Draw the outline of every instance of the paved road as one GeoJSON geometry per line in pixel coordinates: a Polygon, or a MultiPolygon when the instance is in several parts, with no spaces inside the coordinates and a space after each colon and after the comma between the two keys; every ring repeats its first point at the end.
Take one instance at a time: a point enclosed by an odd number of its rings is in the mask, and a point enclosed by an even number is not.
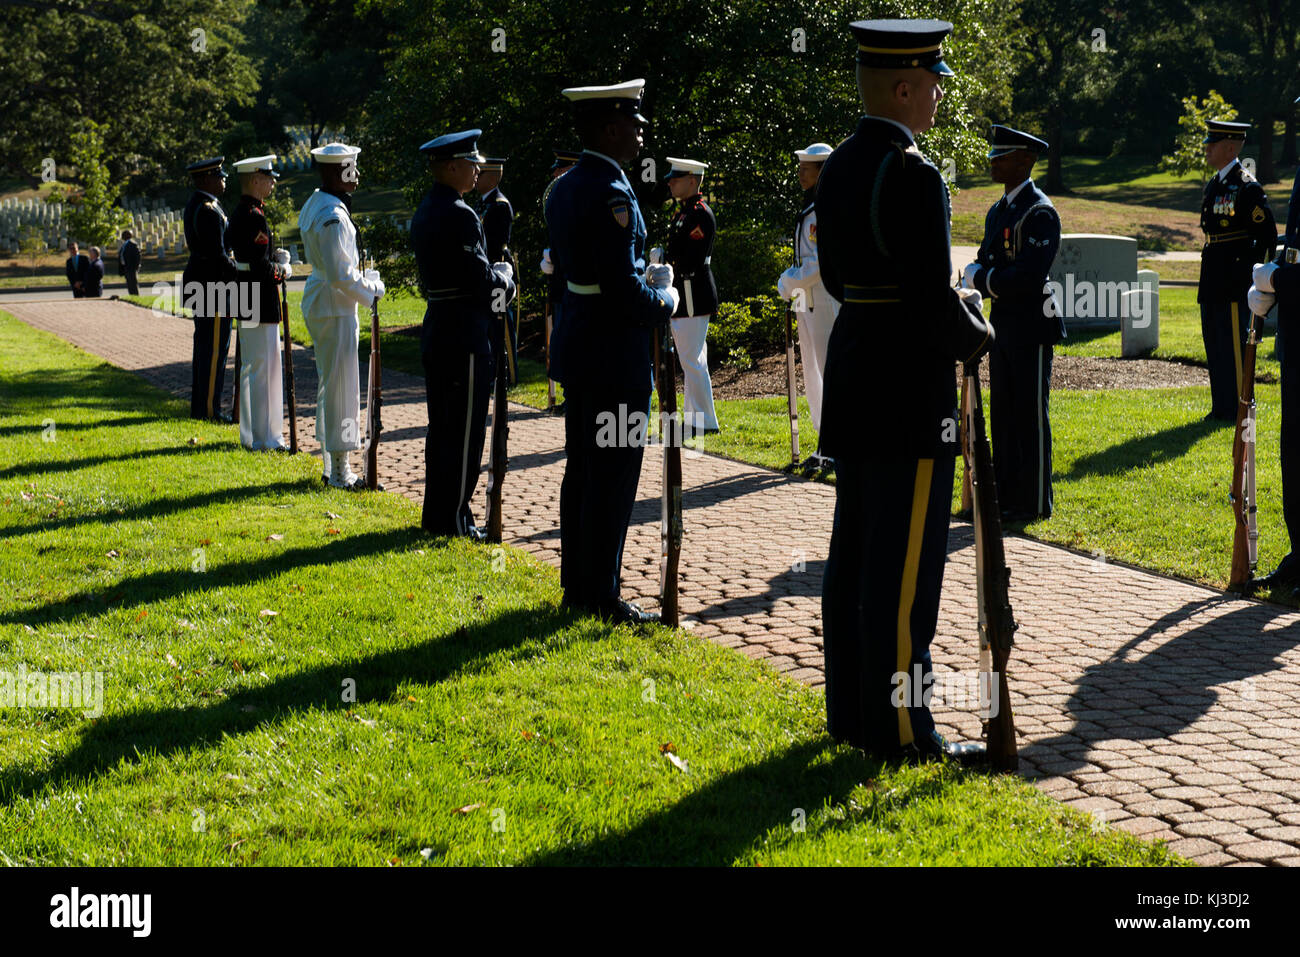
{"type": "MultiPolygon", "coordinates": [[[[1025,772],[1047,793],[1135,835],[1167,839],[1177,852],[1203,864],[1300,862],[1300,613],[1267,604],[1226,598],[1216,591],[1100,561],[1021,537],[1010,537],[1007,546],[1019,632],[1012,664],[1012,692],[1025,772]]],[[[819,594],[834,505],[834,488],[703,454],[683,459],[686,517],[680,600],[689,629],[814,686],[824,683],[819,594]]],[[[187,395],[191,326],[117,302],[7,305],[12,314],[130,370],[176,395],[187,395]]],[[[534,410],[513,405],[506,533],[509,540],[547,562],[558,564],[557,500],[564,459],[562,421],[534,410]]],[[[955,691],[952,676],[976,671],[973,546],[970,526],[954,520],[934,654],[942,689],[955,691]]],[[[422,379],[388,371],[385,375],[385,438],[380,476],[390,490],[420,499],[426,419],[422,379]]],[[[657,589],[659,456],[647,454],[625,558],[625,590],[653,605],[657,589]]],[[[314,453],[315,368],[310,351],[294,348],[303,448],[314,453]]],[[[963,740],[979,733],[976,715],[946,703],[934,705],[942,732],[963,740]]]]}

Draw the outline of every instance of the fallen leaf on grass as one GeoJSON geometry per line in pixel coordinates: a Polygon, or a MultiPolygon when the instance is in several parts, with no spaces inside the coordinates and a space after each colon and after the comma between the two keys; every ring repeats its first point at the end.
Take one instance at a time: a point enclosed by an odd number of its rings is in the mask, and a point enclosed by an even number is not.
{"type": "Polygon", "coordinates": [[[372,719],[367,719],[363,718],[358,715],[353,715],[354,719],[365,726],[371,728],[377,728],[377,721],[372,719]]]}
{"type": "Polygon", "coordinates": [[[166,653],[166,659],[168,664],[172,667],[179,670],[180,666],[179,665],[170,653],[166,653]]]}
{"type": "Polygon", "coordinates": [[[34,500],[34,495],[26,491],[22,491],[20,494],[23,501],[29,502],[34,500]]]}
{"type": "Polygon", "coordinates": [[[420,850],[420,856],[425,860],[429,860],[433,853],[433,849],[430,847],[425,847],[420,850]]]}
{"type": "Polygon", "coordinates": [[[106,557],[113,558],[119,557],[119,553],[116,549],[112,549],[106,553],[106,557]]]}
{"type": "Polygon", "coordinates": [[[670,753],[675,751],[675,745],[671,742],[660,744],[659,749],[661,753],[670,753]]]}
{"type": "Polygon", "coordinates": [[[336,528],[330,527],[326,529],[326,535],[339,535],[340,531],[336,528]]]}
{"type": "Polygon", "coordinates": [[[137,621],[141,621],[149,615],[147,609],[142,609],[136,618],[137,621]]]}
{"type": "Polygon", "coordinates": [[[197,437],[192,436],[187,440],[187,444],[193,446],[199,445],[201,440],[197,437]]]}
{"type": "Polygon", "coordinates": [[[666,755],[671,764],[684,773],[689,773],[688,763],[680,758],[675,754],[671,752],[667,752],[666,755]]]}
{"type": "Polygon", "coordinates": [[[284,535],[279,533],[273,533],[266,538],[265,541],[280,541],[284,539],[284,535]]]}
{"type": "Polygon", "coordinates": [[[521,733],[522,737],[526,740],[532,740],[534,736],[533,733],[527,730],[523,730],[521,733]]]}
{"type": "Polygon", "coordinates": [[[268,609],[262,609],[259,613],[259,617],[275,617],[279,615],[279,613],[275,611],[268,609]]]}
{"type": "Polygon", "coordinates": [[[464,814],[468,814],[483,807],[483,803],[475,803],[455,809],[453,813],[464,814]]]}
{"type": "Polygon", "coordinates": [[[342,517],[338,514],[334,513],[331,511],[326,511],[325,516],[326,517],[332,520],[336,520],[342,517]]]}

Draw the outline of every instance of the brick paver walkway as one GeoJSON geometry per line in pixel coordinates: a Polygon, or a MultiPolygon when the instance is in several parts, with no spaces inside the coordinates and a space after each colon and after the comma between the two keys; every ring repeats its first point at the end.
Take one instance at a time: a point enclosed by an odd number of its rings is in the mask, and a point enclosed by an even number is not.
{"type": "MultiPolygon", "coordinates": [[[[1014,606],[1020,626],[1012,662],[1012,691],[1025,771],[1047,793],[1133,834],[1167,839],[1175,851],[1203,864],[1300,862],[1300,614],[1273,605],[1230,599],[1210,589],[1098,561],[1021,537],[1007,540],[1014,606]]],[[[833,512],[834,488],[714,457],[687,455],[683,462],[686,513],[680,602],[689,628],[815,686],[822,683],[820,587],[833,512]]],[[[7,303],[4,309],[178,395],[187,395],[192,326],[123,303],[7,303]]],[[[558,563],[557,499],[563,467],[563,421],[517,405],[511,409],[511,468],[507,481],[507,537],[552,565],[558,563]]],[[[381,453],[381,478],[388,488],[420,500],[426,418],[422,380],[389,370],[385,375],[385,441],[381,453]]],[[[973,547],[970,525],[954,522],[934,657],[941,673],[976,671],[973,547]]],[[[625,559],[625,590],[654,604],[658,576],[660,459],[656,449],[647,454],[625,559]]],[[[314,453],[315,368],[309,350],[294,349],[302,447],[314,453]]],[[[975,714],[939,704],[934,711],[943,731],[959,739],[973,738],[980,728],[975,714]]]]}

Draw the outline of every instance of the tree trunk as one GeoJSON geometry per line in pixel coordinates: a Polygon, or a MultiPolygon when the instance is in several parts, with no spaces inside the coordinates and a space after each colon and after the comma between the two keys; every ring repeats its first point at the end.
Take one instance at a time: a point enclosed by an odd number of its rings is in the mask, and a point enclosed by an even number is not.
{"type": "Polygon", "coordinates": [[[1049,113],[1047,119],[1047,136],[1049,144],[1049,161],[1047,177],[1045,187],[1046,191],[1052,194],[1059,194],[1065,191],[1063,180],[1062,155],[1062,116],[1059,108],[1053,108],[1049,113]]]}
{"type": "Polygon", "coordinates": [[[1271,112],[1266,112],[1261,122],[1258,164],[1257,162],[1256,178],[1262,183],[1272,183],[1276,177],[1273,155],[1273,126],[1274,118],[1271,112]]]}

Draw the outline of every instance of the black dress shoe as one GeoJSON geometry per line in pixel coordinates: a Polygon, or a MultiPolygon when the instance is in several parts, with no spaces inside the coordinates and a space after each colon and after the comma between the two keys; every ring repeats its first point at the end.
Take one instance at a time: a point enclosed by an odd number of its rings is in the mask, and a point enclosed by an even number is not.
{"type": "Polygon", "coordinates": [[[230,425],[235,423],[231,415],[222,412],[217,414],[214,418],[215,421],[221,424],[225,424],[230,425]]]}
{"type": "Polygon", "coordinates": [[[557,403],[550,411],[552,415],[560,416],[565,414],[567,400],[557,403]]]}
{"type": "Polygon", "coordinates": [[[660,614],[645,611],[635,604],[620,599],[612,603],[598,605],[593,610],[596,615],[613,624],[621,624],[625,623],[636,624],[652,623],[660,621],[660,614]]]}
{"type": "Polygon", "coordinates": [[[487,540],[487,532],[473,525],[469,525],[462,536],[472,541],[478,543],[485,543],[487,540]]]}
{"type": "Polygon", "coordinates": [[[928,736],[913,743],[921,761],[949,758],[965,766],[980,764],[987,761],[987,746],[981,742],[955,744],[948,741],[936,731],[932,731],[928,736]]]}
{"type": "Polygon", "coordinates": [[[1269,574],[1252,582],[1252,589],[1266,591],[1278,588],[1300,586],[1300,563],[1289,553],[1279,564],[1275,570],[1269,574]]]}

